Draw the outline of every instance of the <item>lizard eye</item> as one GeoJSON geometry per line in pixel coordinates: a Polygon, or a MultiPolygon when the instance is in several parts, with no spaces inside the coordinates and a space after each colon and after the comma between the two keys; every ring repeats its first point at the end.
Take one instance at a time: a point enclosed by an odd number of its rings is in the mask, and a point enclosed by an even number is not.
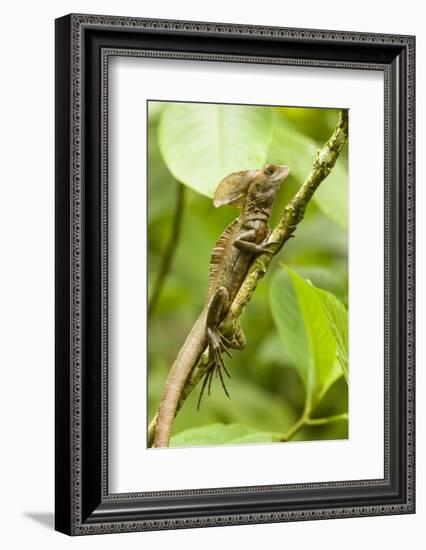
{"type": "Polygon", "coordinates": [[[274,173],[275,169],[274,165],[269,164],[265,166],[264,170],[265,174],[270,175],[272,175],[274,173]]]}

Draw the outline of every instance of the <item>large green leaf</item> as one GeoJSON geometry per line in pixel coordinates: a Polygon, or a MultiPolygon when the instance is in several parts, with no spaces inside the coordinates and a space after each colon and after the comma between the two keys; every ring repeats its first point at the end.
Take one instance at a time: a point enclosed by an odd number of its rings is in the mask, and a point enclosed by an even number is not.
{"type": "Polygon", "coordinates": [[[345,307],[332,293],[319,289],[315,289],[320,299],[327,317],[337,345],[337,358],[344,374],[346,381],[348,381],[348,313],[345,307]]]}
{"type": "Polygon", "coordinates": [[[169,103],[161,115],[159,130],[159,144],[164,159],[170,171],[178,180],[204,195],[212,197],[219,182],[228,174],[238,170],[245,170],[259,167],[266,161],[268,149],[272,136],[272,112],[271,108],[236,105],[225,105],[193,103],[169,103]]]}
{"type": "Polygon", "coordinates": [[[197,446],[212,445],[262,443],[271,442],[278,439],[272,433],[266,432],[262,432],[244,425],[234,423],[230,424],[215,423],[197,428],[193,428],[179,433],[171,438],[170,443],[170,447],[197,446]]]}
{"type": "Polygon", "coordinates": [[[336,359],[336,342],[321,300],[314,287],[289,268],[283,268],[277,272],[272,281],[270,292],[270,301],[272,314],[282,340],[305,386],[309,408],[312,409],[321,399],[327,390],[342,373],[341,369],[336,359]]]}
{"type": "MultiPolygon", "coordinates": [[[[287,164],[290,168],[290,172],[300,185],[304,182],[310,171],[319,147],[319,144],[296,129],[292,123],[288,121],[286,117],[278,111],[274,111],[273,122],[273,137],[267,161],[279,164],[287,164]]],[[[331,172],[317,190],[314,195],[314,199],[321,210],[331,219],[346,230],[348,226],[348,182],[347,171],[341,158],[339,158],[331,172]]]]}
{"type": "Polygon", "coordinates": [[[295,263],[290,267],[294,267],[302,278],[309,280],[315,287],[318,287],[332,293],[345,307],[347,303],[347,266],[344,262],[336,261],[328,266],[315,265],[314,263],[300,264],[295,263]]]}

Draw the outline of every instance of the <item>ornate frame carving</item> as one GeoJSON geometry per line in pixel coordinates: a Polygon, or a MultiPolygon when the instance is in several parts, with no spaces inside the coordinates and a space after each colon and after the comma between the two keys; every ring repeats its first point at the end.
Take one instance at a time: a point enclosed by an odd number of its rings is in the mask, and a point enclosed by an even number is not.
{"type": "Polygon", "coordinates": [[[414,513],[414,156],[415,152],[414,37],[406,36],[146,19],[72,14],[56,21],[56,320],[56,529],[72,535],[345,517],[409,513],[414,513]],[[249,63],[264,63],[383,71],[385,78],[385,369],[385,477],[381,480],[371,480],[145,493],[109,494],[107,483],[107,402],[108,396],[107,357],[107,260],[107,191],[108,58],[116,55],[249,63]],[[187,507],[176,508],[176,497],[187,499],[187,507]]]}

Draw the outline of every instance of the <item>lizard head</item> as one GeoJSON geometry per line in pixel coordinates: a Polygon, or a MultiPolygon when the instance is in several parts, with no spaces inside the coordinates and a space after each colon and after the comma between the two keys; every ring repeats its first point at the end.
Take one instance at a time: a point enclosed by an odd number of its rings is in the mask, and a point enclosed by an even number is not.
{"type": "Polygon", "coordinates": [[[271,209],[277,192],[282,182],[289,174],[289,168],[284,165],[266,164],[263,169],[258,171],[258,172],[249,186],[247,193],[247,203],[256,207],[271,209]]]}
{"type": "Polygon", "coordinates": [[[231,205],[237,207],[242,208],[246,202],[247,198],[255,199],[261,202],[272,202],[281,183],[289,175],[289,168],[284,165],[267,164],[261,169],[235,172],[230,174],[221,181],[216,190],[213,199],[214,206],[231,205]]]}
{"type": "Polygon", "coordinates": [[[277,165],[269,163],[262,168],[261,173],[261,179],[265,180],[265,186],[275,186],[278,188],[282,182],[289,174],[289,170],[288,166],[284,165],[277,165]]]}

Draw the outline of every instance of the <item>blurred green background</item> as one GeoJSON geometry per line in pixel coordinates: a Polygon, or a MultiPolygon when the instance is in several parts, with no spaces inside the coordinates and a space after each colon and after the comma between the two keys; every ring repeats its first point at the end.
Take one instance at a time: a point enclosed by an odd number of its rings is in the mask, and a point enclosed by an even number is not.
{"type": "MultiPolygon", "coordinates": [[[[291,440],[337,439],[348,437],[347,332],[348,279],[348,202],[347,150],[345,146],[332,172],[318,189],[292,239],[285,246],[258,287],[241,321],[247,338],[247,348],[224,360],[233,377],[226,382],[231,399],[225,396],[218,379],[214,379],[211,396],[205,396],[198,412],[196,407],[200,386],[194,390],[177,416],[173,428],[171,446],[279,441],[294,430],[291,440]],[[305,411],[314,422],[296,424],[305,411]]],[[[148,420],[155,415],[168,371],[205,302],[211,251],[222,231],[238,214],[238,210],[227,206],[215,209],[210,201],[215,188],[222,178],[233,171],[257,168],[268,162],[289,165],[290,175],[281,187],[270,223],[272,227],[310,171],[317,150],[330,136],[340,115],[337,109],[294,108],[160,102],[149,101],[148,106],[148,298],[150,305],[148,328],[148,420]],[[160,272],[163,284],[158,285],[160,272]]]]}

